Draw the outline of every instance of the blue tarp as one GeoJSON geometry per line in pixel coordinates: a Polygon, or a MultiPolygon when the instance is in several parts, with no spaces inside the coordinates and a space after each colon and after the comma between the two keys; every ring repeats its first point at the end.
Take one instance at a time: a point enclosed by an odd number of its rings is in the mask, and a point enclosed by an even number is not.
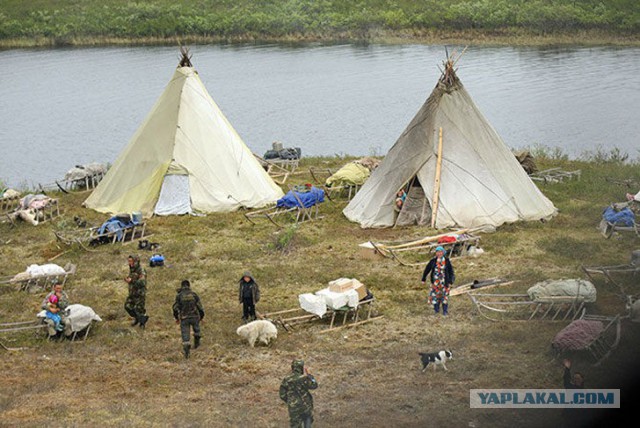
{"type": "MultiPolygon", "coordinates": [[[[324,202],[324,190],[316,188],[312,186],[308,192],[294,192],[302,202],[303,206],[306,208],[312,207],[318,203],[324,202]]],[[[290,191],[277,201],[277,207],[284,207],[288,208],[299,207],[300,205],[293,193],[293,191],[290,191]]]]}
{"type": "Polygon", "coordinates": [[[138,223],[131,220],[127,220],[122,217],[114,216],[101,225],[98,230],[98,234],[101,235],[111,233],[116,233],[118,241],[122,239],[123,229],[136,225],[138,223]]]}
{"type": "Polygon", "coordinates": [[[606,208],[603,214],[603,217],[606,221],[615,225],[624,226],[630,227],[634,225],[635,217],[634,212],[627,207],[619,211],[615,211],[615,209],[611,206],[606,208]]]}

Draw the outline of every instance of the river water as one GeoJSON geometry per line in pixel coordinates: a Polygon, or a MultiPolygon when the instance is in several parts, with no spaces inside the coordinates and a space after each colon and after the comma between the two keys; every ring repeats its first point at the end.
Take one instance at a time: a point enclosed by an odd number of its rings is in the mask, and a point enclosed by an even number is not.
{"type": "MultiPolygon", "coordinates": [[[[303,45],[211,45],[191,47],[192,61],[209,92],[251,150],[262,155],[276,139],[288,147],[301,147],[303,155],[384,155],[428,97],[441,73],[438,68],[445,56],[444,46],[404,45],[303,45]]],[[[173,73],[179,59],[178,47],[108,47],[0,51],[0,181],[13,186],[24,187],[60,179],[73,165],[91,162],[113,162],[157,100],[173,73]]],[[[536,145],[558,148],[573,158],[585,153],[617,147],[635,159],[640,155],[640,48],[592,47],[588,48],[470,47],[458,63],[458,75],[476,103],[510,148],[521,148],[536,145]]]]}

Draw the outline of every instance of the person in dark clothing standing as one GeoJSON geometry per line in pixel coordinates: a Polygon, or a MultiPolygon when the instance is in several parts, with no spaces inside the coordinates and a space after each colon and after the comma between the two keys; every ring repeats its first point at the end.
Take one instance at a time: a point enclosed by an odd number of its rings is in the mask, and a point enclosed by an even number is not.
{"type": "Polygon", "coordinates": [[[242,319],[246,322],[251,321],[256,319],[255,305],[259,302],[260,297],[260,293],[258,285],[249,271],[245,271],[239,282],[239,302],[243,304],[243,315],[242,319]]]}
{"type": "Polygon", "coordinates": [[[177,291],[176,299],[173,305],[173,315],[177,324],[180,324],[181,333],[184,357],[188,360],[190,352],[190,335],[191,329],[193,329],[194,339],[194,350],[200,346],[201,335],[200,330],[200,322],[205,314],[199,296],[190,289],[190,282],[187,280],[183,280],[180,287],[177,291]]]}
{"type": "Polygon", "coordinates": [[[445,256],[446,252],[442,246],[436,247],[436,256],[429,261],[423,273],[421,281],[424,286],[427,276],[430,274],[431,287],[429,293],[429,303],[433,304],[435,313],[439,313],[440,304],[442,304],[443,311],[443,315],[448,315],[448,301],[450,289],[455,280],[455,276],[453,267],[449,259],[445,256]]]}

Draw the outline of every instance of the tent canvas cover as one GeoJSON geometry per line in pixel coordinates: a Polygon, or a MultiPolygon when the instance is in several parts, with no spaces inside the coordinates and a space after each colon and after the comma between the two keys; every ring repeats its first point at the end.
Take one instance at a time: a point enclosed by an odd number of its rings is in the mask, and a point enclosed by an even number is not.
{"type": "Polygon", "coordinates": [[[141,212],[143,216],[177,214],[196,212],[203,213],[232,211],[240,207],[251,208],[260,208],[274,203],[283,195],[282,191],[268,175],[231,125],[211,97],[191,64],[187,49],[183,49],[180,64],[162,94],[128,144],[98,186],[85,202],[85,206],[104,213],[141,212]]]}
{"type": "Polygon", "coordinates": [[[435,228],[497,226],[507,222],[549,219],[558,211],[529,178],[513,154],[478,109],[456,75],[453,58],[447,58],[442,75],[430,96],[361,189],[343,211],[345,216],[365,228],[431,224],[433,212],[440,129],[442,129],[442,149],[438,204],[435,216],[435,228]],[[408,192],[401,210],[396,209],[395,201],[397,192],[403,188],[408,192]]]}

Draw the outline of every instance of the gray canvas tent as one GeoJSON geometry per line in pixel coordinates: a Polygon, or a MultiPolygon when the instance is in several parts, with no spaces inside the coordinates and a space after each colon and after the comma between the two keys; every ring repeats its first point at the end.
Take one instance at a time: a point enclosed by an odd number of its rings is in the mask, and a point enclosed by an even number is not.
{"type": "Polygon", "coordinates": [[[365,228],[413,225],[431,225],[438,229],[450,227],[476,227],[488,225],[496,227],[507,222],[548,219],[558,211],[529,178],[513,154],[476,106],[455,73],[453,57],[444,62],[444,71],[432,93],[365,184],[343,211],[346,217],[365,228]],[[402,189],[406,190],[406,199],[400,210],[395,204],[396,194],[402,189]]]}
{"type": "Polygon", "coordinates": [[[101,182],[85,202],[85,206],[100,212],[115,213],[140,211],[144,216],[233,211],[241,207],[258,208],[274,203],[284,194],[267,173],[228,121],[207,91],[190,61],[188,50],[183,49],[180,63],[162,94],[144,121],[101,182]]]}

